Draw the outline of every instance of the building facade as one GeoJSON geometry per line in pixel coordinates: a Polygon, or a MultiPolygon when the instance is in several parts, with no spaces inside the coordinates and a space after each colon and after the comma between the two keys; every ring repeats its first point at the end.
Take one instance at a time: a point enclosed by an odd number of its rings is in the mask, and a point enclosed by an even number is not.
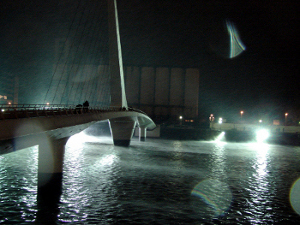
{"type": "Polygon", "coordinates": [[[138,108],[145,112],[153,118],[177,118],[181,116],[185,119],[194,119],[198,117],[199,80],[199,69],[193,68],[179,68],[157,67],[144,67],[129,66],[124,67],[125,73],[125,82],[128,105],[134,107],[138,108]]]}

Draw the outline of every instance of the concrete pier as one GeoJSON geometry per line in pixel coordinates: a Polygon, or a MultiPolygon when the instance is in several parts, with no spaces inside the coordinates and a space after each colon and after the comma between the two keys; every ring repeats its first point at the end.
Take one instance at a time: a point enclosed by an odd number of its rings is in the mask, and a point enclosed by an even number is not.
{"type": "Polygon", "coordinates": [[[136,124],[136,121],[130,117],[123,117],[115,119],[110,119],[109,121],[111,132],[113,139],[114,145],[119,146],[126,146],[126,147],[130,145],[130,142],[133,135],[136,124]]]}
{"type": "Polygon", "coordinates": [[[139,141],[146,141],[147,129],[146,127],[139,127],[139,141]]]}
{"type": "Polygon", "coordinates": [[[49,197],[51,196],[60,196],[61,191],[62,187],[62,181],[63,167],[65,148],[66,142],[67,144],[68,136],[67,138],[57,139],[51,138],[47,138],[43,143],[39,143],[38,169],[38,200],[44,199],[54,200],[49,197]]]}
{"type": "Polygon", "coordinates": [[[43,142],[39,142],[38,169],[38,185],[37,202],[38,210],[36,220],[36,224],[54,224],[57,220],[57,216],[59,212],[58,204],[59,204],[62,191],[63,165],[64,160],[65,146],[67,142],[68,137],[60,139],[56,139],[45,136],[46,137],[42,138],[43,142]]]}

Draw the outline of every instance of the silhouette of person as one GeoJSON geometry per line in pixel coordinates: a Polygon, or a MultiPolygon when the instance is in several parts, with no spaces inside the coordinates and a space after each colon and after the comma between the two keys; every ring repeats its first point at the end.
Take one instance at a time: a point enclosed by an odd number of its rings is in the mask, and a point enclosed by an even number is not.
{"type": "Polygon", "coordinates": [[[83,103],[83,107],[87,107],[85,108],[89,107],[89,103],[90,102],[86,101],[83,103]]]}
{"type": "Polygon", "coordinates": [[[87,111],[89,106],[89,102],[87,101],[86,100],[83,104],[83,109],[84,107],[85,111],[87,111]]]}

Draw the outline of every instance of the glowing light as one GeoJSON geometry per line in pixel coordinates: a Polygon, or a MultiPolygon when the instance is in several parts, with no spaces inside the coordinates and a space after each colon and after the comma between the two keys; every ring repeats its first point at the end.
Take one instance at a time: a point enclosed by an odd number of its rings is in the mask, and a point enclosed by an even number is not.
{"type": "Polygon", "coordinates": [[[262,120],[259,120],[259,123],[262,123],[262,120]]]}
{"type": "Polygon", "coordinates": [[[5,112],[5,109],[1,109],[2,112],[5,112]]]}
{"type": "Polygon", "coordinates": [[[81,132],[79,133],[74,135],[70,137],[67,143],[68,146],[74,148],[78,148],[82,147],[82,145],[86,142],[95,142],[99,141],[99,139],[95,137],[91,136],[88,135],[83,132],[81,132]]]}
{"type": "Polygon", "coordinates": [[[217,138],[214,140],[218,142],[219,141],[224,141],[225,137],[225,132],[221,132],[217,137],[217,138]]]}
{"type": "Polygon", "coordinates": [[[300,215],[300,179],[299,179],[295,181],[291,188],[289,196],[290,203],[293,209],[296,213],[300,215]]]}
{"type": "Polygon", "coordinates": [[[49,102],[48,102],[45,104],[49,105],[49,102]]]}
{"type": "Polygon", "coordinates": [[[179,116],[179,119],[182,120],[184,118],[181,116],[179,116]]]}
{"type": "Polygon", "coordinates": [[[218,180],[209,179],[201,182],[197,185],[194,188],[191,193],[192,196],[198,197],[202,199],[208,206],[214,209],[214,216],[219,216],[225,213],[230,207],[232,200],[232,194],[227,184],[218,180]]]}
{"type": "Polygon", "coordinates": [[[246,48],[245,46],[240,39],[238,32],[233,23],[231,23],[228,19],[226,22],[227,29],[230,37],[230,53],[229,57],[232,58],[236,57],[237,56],[243,52],[246,48]]]}
{"type": "Polygon", "coordinates": [[[270,134],[268,130],[264,129],[259,129],[261,130],[256,131],[256,138],[257,142],[263,142],[269,138],[270,134]]]}
{"type": "Polygon", "coordinates": [[[220,118],[219,119],[218,123],[221,124],[222,124],[223,120],[224,119],[220,118]]]}

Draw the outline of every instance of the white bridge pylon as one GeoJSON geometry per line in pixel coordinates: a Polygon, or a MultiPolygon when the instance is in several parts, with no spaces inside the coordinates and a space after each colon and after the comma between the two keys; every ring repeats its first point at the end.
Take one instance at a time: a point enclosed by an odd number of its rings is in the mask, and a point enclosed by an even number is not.
{"type": "Polygon", "coordinates": [[[140,126],[140,133],[144,135],[140,140],[146,139],[146,129],[154,129],[156,126],[150,117],[140,110],[128,108],[125,91],[125,87],[119,30],[116,0],[108,0],[109,30],[110,42],[109,40],[110,58],[109,56],[111,83],[111,105],[116,107],[102,108],[92,107],[86,108],[66,107],[46,105],[35,107],[24,107],[9,105],[4,107],[0,105],[0,154],[7,153],[9,149],[16,150],[22,149],[36,145],[39,145],[38,169],[38,202],[42,199],[44,205],[54,201],[51,198],[52,194],[60,195],[62,186],[62,177],[65,146],[69,137],[80,132],[98,121],[109,120],[113,140],[115,145],[125,146],[129,146],[136,125],[140,126]]]}
{"type": "MultiPolygon", "coordinates": [[[[119,106],[127,110],[128,106],[126,97],[123,65],[122,52],[120,37],[118,15],[117,4],[117,0],[108,0],[108,10],[109,32],[109,58],[111,97],[111,106],[119,106]]],[[[128,146],[132,137],[135,128],[137,124],[136,120],[135,120],[130,117],[120,117],[118,118],[110,119],[109,122],[115,145],[128,146]]],[[[138,123],[139,127],[139,131],[140,136],[139,140],[145,141],[146,135],[147,126],[142,126],[138,123]]]]}
{"type": "Polygon", "coordinates": [[[128,108],[125,90],[125,84],[123,64],[122,53],[121,43],[120,39],[119,24],[118,18],[117,1],[115,0],[108,0],[108,10],[109,32],[109,66],[110,70],[111,92],[111,106],[118,106],[128,108]]]}

